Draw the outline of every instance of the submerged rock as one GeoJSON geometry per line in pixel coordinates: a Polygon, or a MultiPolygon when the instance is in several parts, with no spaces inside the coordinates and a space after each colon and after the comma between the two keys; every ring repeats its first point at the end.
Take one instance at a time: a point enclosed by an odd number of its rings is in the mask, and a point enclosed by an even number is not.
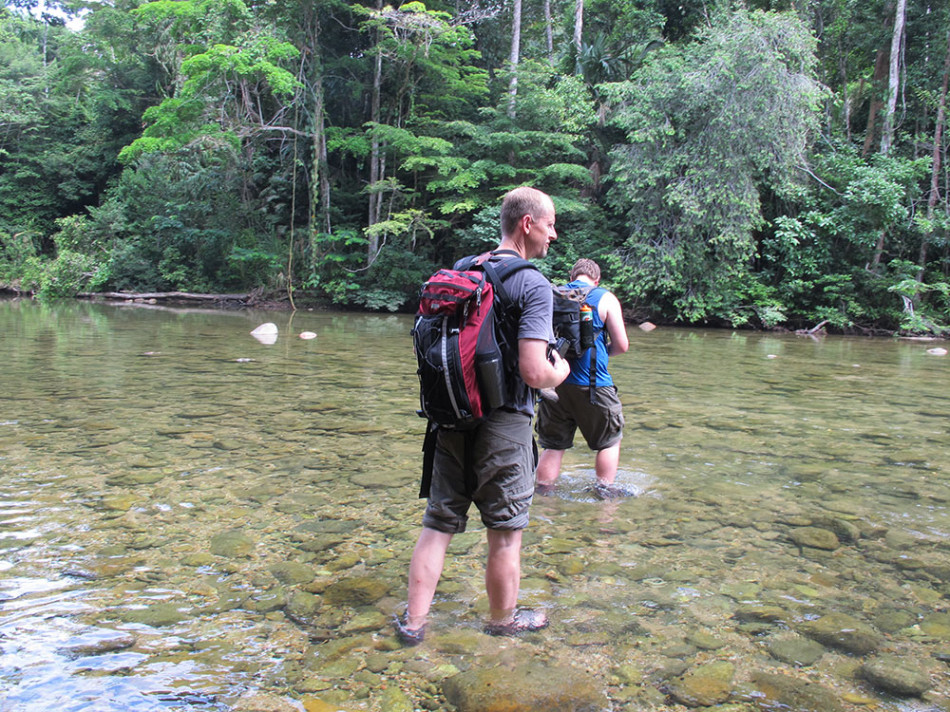
{"type": "MultiPolygon", "coordinates": [[[[382,708],[389,712],[411,712],[415,709],[409,697],[401,690],[396,686],[387,686],[384,690],[381,696],[382,708]]],[[[310,709],[306,712],[312,712],[310,709]]]]}
{"type": "Polygon", "coordinates": [[[532,662],[521,665],[489,665],[458,674],[443,681],[442,688],[445,697],[462,712],[534,712],[541,710],[564,712],[599,712],[609,706],[605,693],[595,678],[579,670],[564,666],[547,666],[532,662]]]}
{"type": "Polygon", "coordinates": [[[249,557],[253,553],[254,545],[253,541],[241,531],[237,529],[230,529],[216,535],[211,539],[210,548],[211,553],[220,556],[227,558],[249,557]]]}
{"type": "Polygon", "coordinates": [[[769,653],[778,660],[794,666],[809,666],[816,662],[826,651],[825,647],[813,640],[796,636],[797,637],[770,641],[768,648],[769,653]]]}
{"type": "Polygon", "coordinates": [[[136,644],[136,638],[129,634],[117,631],[99,630],[94,634],[86,636],[81,636],[69,641],[64,649],[67,655],[75,657],[99,655],[129,648],[136,644]]]}
{"type": "Polygon", "coordinates": [[[787,675],[759,672],[752,675],[752,680],[759,693],[754,700],[761,710],[792,710],[796,712],[844,712],[844,707],[832,691],[818,684],[787,675]]]}
{"type": "Polygon", "coordinates": [[[269,567],[269,570],[278,581],[286,585],[291,585],[304,583],[308,583],[316,577],[315,571],[312,567],[296,562],[288,561],[286,562],[279,562],[269,567]]]}
{"type": "Polygon", "coordinates": [[[950,614],[939,612],[934,612],[926,615],[920,624],[920,628],[926,635],[946,641],[950,639],[950,614]]]}
{"type": "Polygon", "coordinates": [[[895,633],[905,628],[912,626],[917,621],[917,616],[910,612],[905,610],[893,609],[887,609],[876,614],[873,621],[876,628],[886,633],[895,633]]]}
{"type": "Polygon", "coordinates": [[[270,694],[254,693],[249,693],[235,702],[230,709],[234,712],[299,712],[299,707],[295,704],[285,698],[270,694]]]}
{"type": "Polygon", "coordinates": [[[860,655],[864,655],[873,652],[882,644],[882,636],[867,624],[853,617],[843,613],[833,612],[813,621],[806,622],[801,627],[801,632],[824,645],[836,648],[843,651],[860,655]]]}
{"type": "Polygon", "coordinates": [[[687,635],[687,642],[699,649],[708,651],[717,650],[725,646],[726,642],[711,634],[704,631],[693,631],[687,635]]]}
{"type": "Polygon", "coordinates": [[[285,613],[291,620],[305,624],[312,624],[314,618],[322,605],[321,599],[317,596],[311,593],[304,591],[294,591],[290,596],[285,607],[285,613]]]}
{"type": "Polygon", "coordinates": [[[757,622],[772,623],[784,621],[787,616],[786,611],[778,606],[766,604],[747,604],[738,606],[732,616],[740,621],[747,622],[757,622]]]}
{"type": "Polygon", "coordinates": [[[101,501],[101,507],[104,509],[119,512],[125,512],[145,502],[145,498],[131,493],[103,497],[101,501]]]}
{"type": "Polygon", "coordinates": [[[167,473],[160,470],[156,471],[154,470],[141,469],[123,472],[119,474],[109,476],[106,480],[107,485],[121,487],[133,487],[141,485],[153,484],[165,478],[167,473]]]}
{"type": "Polygon", "coordinates": [[[793,529],[790,533],[790,537],[793,542],[800,546],[832,551],[840,548],[840,542],[837,535],[832,531],[818,527],[809,526],[793,529]]]}
{"type": "Polygon", "coordinates": [[[925,671],[902,659],[892,655],[883,655],[866,662],[860,669],[860,674],[874,686],[888,693],[904,697],[920,696],[929,690],[932,686],[929,676],[925,671]]]}
{"type": "Polygon", "coordinates": [[[726,661],[716,661],[690,670],[670,684],[670,694],[676,701],[689,707],[707,707],[723,703],[730,697],[735,669],[733,664],[726,661]]]}
{"type": "Polygon", "coordinates": [[[347,578],[334,583],[327,587],[324,593],[325,600],[332,605],[344,605],[357,606],[371,604],[387,595],[390,588],[384,582],[378,579],[364,576],[347,578]]]}
{"type": "Polygon", "coordinates": [[[341,632],[344,635],[354,635],[360,633],[376,631],[389,627],[389,618],[378,611],[368,611],[359,614],[345,623],[342,627],[341,632]]]}
{"type": "Polygon", "coordinates": [[[142,624],[155,627],[170,626],[178,623],[190,617],[187,605],[179,603],[155,603],[143,608],[122,609],[117,612],[117,617],[124,622],[142,624]]]}

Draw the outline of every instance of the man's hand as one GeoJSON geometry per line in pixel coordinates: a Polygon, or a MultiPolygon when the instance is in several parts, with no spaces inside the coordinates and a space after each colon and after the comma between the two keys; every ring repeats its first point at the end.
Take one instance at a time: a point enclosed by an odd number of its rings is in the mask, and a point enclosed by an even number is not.
{"type": "Polygon", "coordinates": [[[548,355],[548,345],[546,341],[531,339],[519,339],[519,369],[523,380],[529,387],[538,389],[555,387],[565,380],[570,372],[570,367],[567,361],[561,357],[554,349],[548,355]]]}

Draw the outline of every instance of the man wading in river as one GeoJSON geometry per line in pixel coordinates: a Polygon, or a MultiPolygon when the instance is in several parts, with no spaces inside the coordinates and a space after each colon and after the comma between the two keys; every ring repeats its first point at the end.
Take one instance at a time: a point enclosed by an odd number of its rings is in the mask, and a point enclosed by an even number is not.
{"type": "MultiPolygon", "coordinates": [[[[423,524],[409,567],[408,604],[405,619],[395,621],[396,634],[404,644],[415,645],[423,641],[427,618],[452,536],[465,530],[470,504],[475,503],[487,531],[488,555],[484,578],[491,612],[484,631],[493,635],[514,635],[543,628],[549,623],[543,612],[516,608],[520,584],[521,533],[528,523],[528,511],[533,496],[536,461],[531,422],[536,389],[556,387],[569,375],[569,365],[555,353],[548,360],[548,344],[553,342],[552,319],[552,292],[550,284],[536,269],[520,269],[504,280],[516,320],[512,318],[508,343],[518,343],[518,369],[509,376],[517,381],[508,391],[504,406],[493,410],[475,430],[470,455],[477,481],[473,492],[466,489],[465,433],[444,429],[438,430],[431,483],[423,524]]],[[[514,259],[516,255],[529,260],[545,256],[552,241],[556,239],[554,205],[548,194],[523,186],[506,194],[501,209],[502,240],[498,248],[515,254],[496,254],[493,260],[514,259]]]]}
{"type": "Polygon", "coordinates": [[[612,499],[630,494],[613,483],[617,474],[624,421],[621,402],[608,368],[608,357],[625,353],[629,347],[620,303],[612,293],[600,287],[601,269],[594,260],[583,258],[576,262],[570,274],[571,282],[565,286],[572,289],[586,289],[585,304],[589,305],[593,343],[577,360],[569,361],[572,373],[556,390],[556,398],[542,398],[536,425],[539,444],[543,449],[537,470],[537,494],[550,494],[559,475],[564,452],[571,447],[578,427],[589,447],[596,452],[594,493],[601,499],[612,499]]]}

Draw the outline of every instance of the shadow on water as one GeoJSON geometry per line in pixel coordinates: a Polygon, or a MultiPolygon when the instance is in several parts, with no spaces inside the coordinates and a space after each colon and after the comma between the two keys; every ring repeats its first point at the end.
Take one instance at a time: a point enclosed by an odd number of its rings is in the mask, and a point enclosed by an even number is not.
{"type": "Polygon", "coordinates": [[[400,649],[388,628],[390,616],[404,605],[406,570],[423,508],[416,495],[422,434],[407,316],[222,312],[0,301],[0,621],[0,710],[444,709],[478,710],[473,691],[522,673],[525,699],[541,701],[557,679],[531,685],[533,665],[569,673],[579,701],[589,688],[603,710],[679,710],[702,705],[730,709],[946,710],[949,706],[950,582],[947,358],[930,356],[921,343],[660,329],[647,335],[631,328],[632,352],[613,361],[627,421],[618,482],[636,496],[601,502],[590,493],[592,457],[581,445],[565,455],[564,473],[553,495],[536,498],[524,546],[522,603],[547,609],[552,628],[520,640],[496,639],[482,634],[484,534],[476,521],[453,541],[425,644],[400,649]],[[249,332],[264,321],[278,324],[277,341],[262,345],[249,332]]]}

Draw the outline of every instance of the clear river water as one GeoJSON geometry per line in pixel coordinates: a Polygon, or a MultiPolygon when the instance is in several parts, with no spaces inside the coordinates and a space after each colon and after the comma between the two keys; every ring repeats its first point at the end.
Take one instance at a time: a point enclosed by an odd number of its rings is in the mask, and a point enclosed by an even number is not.
{"type": "Polygon", "coordinates": [[[0,710],[375,710],[454,709],[443,695],[443,680],[480,666],[538,661],[577,669],[603,693],[607,710],[682,710],[698,706],[690,695],[716,691],[706,708],[723,710],[812,709],[804,701],[773,702],[756,681],[766,672],[819,688],[842,710],[950,710],[950,436],[950,357],[928,353],[941,343],[689,329],[630,330],[631,350],[611,361],[627,419],[618,481],[636,496],[604,503],[591,496],[593,456],[578,438],[553,496],[536,497],[524,544],[522,603],[546,609],[552,627],[521,639],[491,638],[480,631],[486,607],[483,584],[484,534],[476,516],[453,542],[425,644],[411,649],[396,645],[389,618],[404,607],[407,568],[424,504],[417,496],[424,422],[419,417],[409,316],[316,312],[217,311],[78,302],[51,305],[4,299],[0,314],[0,710]],[[689,690],[702,669],[728,670],[727,683],[689,690]],[[905,688],[867,670],[882,661],[885,668],[903,667],[905,688]],[[264,344],[249,333],[264,321],[277,324],[277,340],[264,344]]]}

